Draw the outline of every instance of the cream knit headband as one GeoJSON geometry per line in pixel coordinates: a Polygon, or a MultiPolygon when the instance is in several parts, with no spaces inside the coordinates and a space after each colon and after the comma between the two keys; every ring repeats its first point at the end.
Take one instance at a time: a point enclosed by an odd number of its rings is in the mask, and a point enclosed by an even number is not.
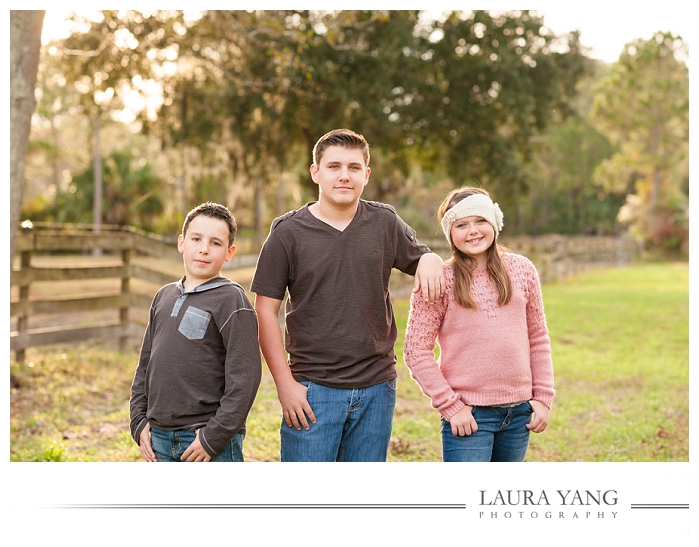
{"type": "Polygon", "coordinates": [[[451,244],[450,234],[453,223],[459,219],[471,216],[475,216],[482,217],[494,227],[496,239],[503,226],[503,214],[498,204],[493,202],[489,197],[483,194],[473,194],[460,201],[446,212],[441,221],[441,225],[448,242],[451,244]]]}

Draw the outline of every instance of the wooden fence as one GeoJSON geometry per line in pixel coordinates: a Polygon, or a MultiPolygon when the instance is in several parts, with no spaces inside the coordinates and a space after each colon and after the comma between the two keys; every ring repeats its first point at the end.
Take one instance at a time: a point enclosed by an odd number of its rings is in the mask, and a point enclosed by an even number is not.
{"type": "MultiPolygon", "coordinates": [[[[181,276],[181,268],[159,268],[149,265],[158,260],[180,266],[182,259],[176,248],[176,238],[166,238],[128,227],[104,226],[99,233],[93,232],[90,225],[63,225],[37,222],[31,229],[22,228],[18,237],[17,256],[11,276],[11,289],[10,316],[15,319],[15,330],[10,333],[10,349],[14,351],[16,360],[22,363],[27,348],[58,343],[68,343],[96,338],[118,339],[122,350],[129,337],[142,338],[145,323],[130,317],[129,309],[148,310],[155,291],[158,287],[176,280],[181,276]],[[107,293],[78,296],[54,295],[36,298],[31,297],[31,288],[49,284],[57,287],[63,282],[89,282],[108,279],[117,280],[118,289],[110,289],[107,293]],[[31,327],[31,317],[65,317],[69,314],[88,314],[87,324],[31,327]],[[114,310],[118,316],[114,319],[93,321],[89,317],[90,312],[97,314],[105,310],[114,310]],[[133,280],[139,280],[154,285],[152,290],[140,293],[133,290],[133,280]],[[54,261],[41,260],[53,256],[54,261]],[[75,260],[81,256],[88,260],[75,260]]],[[[228,266],[235,268],[254,265],[257,251],[248,241],[236,241],[237,254],[228,266]]]]}
{"type": "MultiPolygon", "coordinates": [[[[76,342],[96,338],[118,339],[122,350],[129,338],[142,338],[145,321],[132,316],[136,310],[143,317],[157,288],[178,279],[181,274],[181,255],[177,252],[175,239],[148,234],[134,228],[104,227],[100,233],[92,232],[89,226],[37,224],[31,229],[22,229],[18,237],[17,256],[11,278],[10,316],[15,320],[15,330],[10,333],[10,346],[18,362],[23,362],[27,348],[51,344],[76,342]],[[59,287],[67,282],[77,283],[108,279],[117,282],[107,293],[83,295],[52,294],[43,296],[39,284],[59,287]],[[113,310],[115,317],[107,320],[87,320],[88,324],[68,326],[59,319],[69,314],[98,315],[106,310],[113,310]],[[59,324],[32,326],[32,317],[58,316],[59,324]],[[156,267],[159,260],[171,264],[170,270],[156,267]],[[149,286],[143,291],[134,290],[134,284],[149,286]]],[[[592,268],[623,266],[633,261],[640,251],[637,243],[629,237],[574,237],[552,236],[532,237],[519,236],[502,239],[502,243],[514,251],[529,257],[536,265],[543,283],[552,282],[592,268]]],[[[245,239],[236,242],[237,253],[226,269],[249,268],[255,264],[259,244],[245,239]]],[[[413,279],[396,271],[391,280],[391,291],[394,296],[409,294],[413,279]]],[[[423,240],[442,257],[448,254],[445,239],[423,240]]]]}

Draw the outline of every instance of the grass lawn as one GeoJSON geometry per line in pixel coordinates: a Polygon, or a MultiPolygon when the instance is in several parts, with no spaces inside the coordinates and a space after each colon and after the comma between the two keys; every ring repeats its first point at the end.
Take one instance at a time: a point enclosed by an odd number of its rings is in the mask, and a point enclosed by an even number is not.
{"type": "MultiPolygon", "coordinates": [[[[563,282],[544,286],[544,297],[554,359],[556,396],[548,430],[532,437],[528,461],[689,461],[689,275],[687,263],[641,265],[587,273],[563,282]]],[[[11,363],[11,461],[139,461],[140,453],[128,434],[128,393],[138,357],[138,344],[135,340],[127,353],[118,353],[115,343],[101,342],[28,349],[25,364],[11,363]]],[[[394,303],[399,325],[398,356],[398,396],[389,461],[440,461],[439,418],[402,363],[402,341],[409,305],[407,298],[397,298],[394,303]]],[[[278,433],[280,410],[271,378],[266,368],[261,387],[249,419],[245,450],[248,461],[278,461],[278,433]]]]}

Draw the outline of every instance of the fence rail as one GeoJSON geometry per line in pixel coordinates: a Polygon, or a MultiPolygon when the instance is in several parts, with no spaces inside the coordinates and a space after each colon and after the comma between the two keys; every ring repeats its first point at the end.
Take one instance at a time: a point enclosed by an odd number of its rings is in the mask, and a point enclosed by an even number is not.
{"type": "MultiPolygon", "coordinates": [[[[151,265],[158,260],[182,262],[174,240],[143,232],[133,228],[103,227],[101,233],[95,233],[84,226],[67,225],[63,230],[60,225],[46,224],[30,229],[22,229],[17,242],[18,261],[11,277],[11,286],[18,287],[10,304],[10,316],[16,319],[16,330],[10,333],[10,348],[18,362],[23,362],[27,348],[51,344],[76,342],[94,338],[118,339],[123,349],[129,338],[142,338],[144,324],[130,316],[129,310],[148,310],[156,289],[179,278],[180,273],[168,273],[151,265]],[[62,295],[30,299],[30,288],[38,282],[56,286],[65,281],[76,282],[109,279],[118,280],[118,291],[75,296],[62,295]],[[89,312],[98,313],[107,310],[117,310],[118,320],[90,321],[89,325],[31,327],[32,317],[89,312]],[[89,256],[86,264],[57,265],[41,260],[48,256],[65,257],[64,262],[78,262],[71,259],[81,254],[89,256]],[[132,279],[156,286],[148,295],[134,290],[132,279]],[[96,248],[101,254],[100,261],[88,259],[96,248]]],[[[500,242],[514,251],[529,257],[537,267],[542,283],[552,282],[592,268],[623,266],[632,262],[641,250],[636,242],[629,237],[542,236],[538,237],[516,236],[508,238],[502,237],[500,242]]],[[[253,267],[259,249],[253,240],[236,241],[237,252],[227,269],[253,267]]],[[[395,296],[410,293],[413,279],[396,271],[391,280],[391,293],[395,296]]],[[[445,240],[441,238],[420,239],[443,257],[448,254],[445,240]]]]}

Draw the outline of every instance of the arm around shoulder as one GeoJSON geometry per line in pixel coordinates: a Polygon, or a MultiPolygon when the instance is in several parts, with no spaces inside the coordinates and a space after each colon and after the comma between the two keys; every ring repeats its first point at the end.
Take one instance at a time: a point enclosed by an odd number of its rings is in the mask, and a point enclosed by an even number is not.
{"type": "Polygon", "coordinates": [[[415,279],[413,293],[421,293],[424,301],[434,302],[440,299],[444,293],[446,287],[444,271],[444,263],[441,257],[435,253],[430,252],[423,254],[418,263],[417,269],[415,273],[415,279]]]}

